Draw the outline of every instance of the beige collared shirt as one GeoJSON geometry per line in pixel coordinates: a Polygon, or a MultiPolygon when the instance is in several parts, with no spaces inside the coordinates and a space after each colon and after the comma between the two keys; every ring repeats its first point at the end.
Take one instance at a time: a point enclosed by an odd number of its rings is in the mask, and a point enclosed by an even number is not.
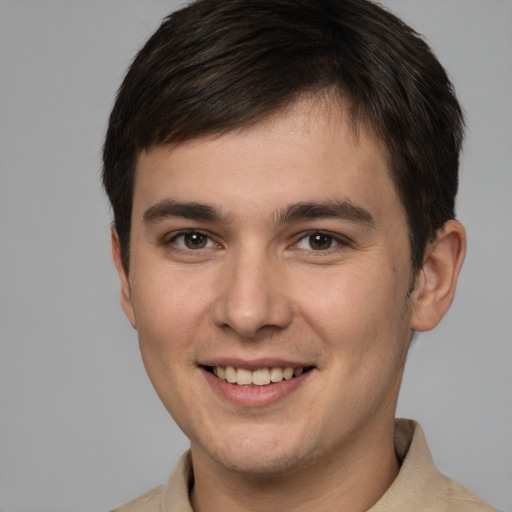
{"type": "MultiPolygon", "coordinates": [[[[484,502],[465,487],[440,473],[435,466],[420,425],[413,420],[397,419],[395,425],[395,449],[401,464],[400,472],[391,486],[381,498],[368,512],[494,512],[498,510],[484,502]]],[[[167,484],[156,488],[111,512],[193,512],[189,499],[189,487],[193,478],[190,452],[186,452],[181,458],[173,471],[167,484]]]]}

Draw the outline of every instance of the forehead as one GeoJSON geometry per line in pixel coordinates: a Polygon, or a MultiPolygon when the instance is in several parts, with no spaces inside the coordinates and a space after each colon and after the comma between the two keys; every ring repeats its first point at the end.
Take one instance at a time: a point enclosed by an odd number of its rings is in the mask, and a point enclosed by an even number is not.
{"type": "Polygon", "coordinates": [[[353,197],[377,208],[383,195],[401,207],[389,173],[387,152],[383,143],[364,125],[355,126],[349,105],[340,102],[336,106],[316,99],[301,99],[283,111],[250,127],[219,134],[200,137],[182,143],[156,146],[140,153],[135,175],[134,210],[142,205],[148,207],[170,197],[218,203],[222,203],[223,209],[249,206],[248,202],[260,201],[261,205],[279,207],[282,201],[323,200],[353,197]]]}

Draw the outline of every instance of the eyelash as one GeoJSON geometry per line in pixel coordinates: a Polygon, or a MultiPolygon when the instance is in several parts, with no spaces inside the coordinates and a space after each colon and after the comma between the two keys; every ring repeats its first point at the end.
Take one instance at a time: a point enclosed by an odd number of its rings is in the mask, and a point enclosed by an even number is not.
{"type": "MultiPolygon", "coordinates": [[[[289,249],[296,250],[304,250],[310,252],[322,253],[329,252],[341,246],[349,246],[350,242],[344,237],[325,231],[316,230],[307,232],[301,235],[296,242],[291,245],[289,249]],[[320,237],[324,237],[328,239],[329,246],[323,249],[314,249],[309,243],[309,250],[298,246],[303,241],[315,236],[320,237]]],[[[173,250],[181,251],[187,253],[195,252],[201,249],[208,249],[212,247],[212,244],[219,246],[210,235],[200,230],[193,229],[183,230],[173,235],[169,238],[166,238],[164,242],[166,246],[172,246],[173,250]],[[204,238],[206,244],[202,247],[193,248],[183,246],[186,245],[185,237],[188,235],[197,235],[204,238]],[[178,245],[176,241],[183,237],[183,243],[178,245]]]]}
{"type": "Polygon", "coordinates": [[[330,233],[330,232],[318,230],[313,230],[315,231],[310,231],[302,235],[291,247],[296,250],[301,250],[299,245],[302,241],[310,239],[309,240],[311,243],[311,237],[317,236],[329,238],[329,247],[322,249],[313,249],[309,243],[310,249],[301,249],[309,252],[322,253],[330,252],[338,248],[345,247],[350,245],[349,241],[344,237],[330,233]]]}
{"type": "Polygon", "coordinates": [[[187,253],[194,252],[200,249],[210,248],[212,243],[218,246],[211,236],[204,232],[200,230],[194,229],[190,229],[186,230],[183,230],[165,239],[164,242],[166,246],[172,246],[173,250],[181,251],[187,253]],[[210,244],[210,247],[201,247],[197,248],[183,247],[186,245],[185,238],[188,235],[197,235],[206,239],[206,245],[210,244]],[[176,241],[183,237],[183,242],[182,246],[178,245],[176,241]]]}

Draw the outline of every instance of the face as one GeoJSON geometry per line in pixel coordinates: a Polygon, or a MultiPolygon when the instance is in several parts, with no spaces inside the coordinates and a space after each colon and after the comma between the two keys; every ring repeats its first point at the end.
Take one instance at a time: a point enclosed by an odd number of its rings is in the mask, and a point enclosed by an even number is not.
{"type": "Polygon", "coordinates": [[[303,101],[268,122],[221,136],[200,138],[172,147],[157,147],[141,154],[137,165],[133,209],[129,275],[121,270],[123,308],[139,335],[141,351],[148,374],[163,403],[191,441],[193,454],[223,468],[252,473],[281,473],[368,445],[384,430],[391,431],[399,386],[410,337],[411,306],[408,297],[412,279],[406,218],[387,169],[383,146],[362,129],[356,139],[346,118],[303,101]]]}

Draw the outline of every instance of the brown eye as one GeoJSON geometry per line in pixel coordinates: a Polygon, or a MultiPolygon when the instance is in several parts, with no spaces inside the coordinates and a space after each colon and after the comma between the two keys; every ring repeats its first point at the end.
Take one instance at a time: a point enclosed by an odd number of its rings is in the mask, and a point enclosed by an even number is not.
{"type": "Polygon", "coordinates": [[[216,245],[212,239],[207,235],[199,231],[192,231],[184,231],[177,234],[170,239],[165,244],[183,250],[197,250],[210,248],[216,245]]]}
{"type": "Polygon", "coordinates": [[[208,242],[208,237],[198,232],[191,232],[183,235],[183,241],[185,246],[189,249],[200,249],[206,247],[208,242]]]}
{"type": "Polygon", "coordinates": [[[343,239],[340,238],[327,232],[317,231],[304,235],[294,246],[293,248],[308,251],[318,251],[316,252],[326,251],[333,248],[346,245],[343,239]]]}
{"type": "Polygon", "coordinates": [[[326,250],[330,248],[333,244],[333,237],[327,234],[323,233],[315,233],[310,235],[308,239],[309,244],[312,250],[326,250]]]}

